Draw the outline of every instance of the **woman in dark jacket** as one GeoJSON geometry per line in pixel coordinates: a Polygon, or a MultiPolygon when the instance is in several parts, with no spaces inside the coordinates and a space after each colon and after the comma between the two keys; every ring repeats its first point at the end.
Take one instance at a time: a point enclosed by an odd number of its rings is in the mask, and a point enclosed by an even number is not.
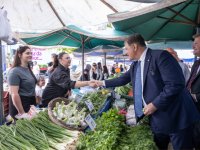
{"type": "Polygon", "coordinates": [[[80,80],[83,81],[89,81],[90,80],[89,77],[89,71],[86,69],[84,69],[84,73],[81,77],[80,80]]]}
{"type": "Polygon", "coordinates": [[[42,106],[45,107],[46,107],[51,100],[58,97],[67,97],[70,95],[71,91],[71,89],[84,86],[94,86],[95,84],[94,82],[84,81],[72,81],[70,78],[70,72],[69,67],[71,63],[71,59],[69,55],[67,53],[63,52],[61,52],[58,56],[59,63],[55,70],[53,71],[51,75],[48,83],[46,87],[43,92],[42,99],[42,106]]]}

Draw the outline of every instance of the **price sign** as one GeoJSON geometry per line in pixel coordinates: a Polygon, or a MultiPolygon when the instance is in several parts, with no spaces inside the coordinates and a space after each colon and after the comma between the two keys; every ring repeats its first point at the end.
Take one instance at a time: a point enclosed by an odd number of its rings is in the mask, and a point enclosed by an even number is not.
{"type": "Polygon", "coordinates": [[[78,103],[82,100],[83,96],[82,94],[77,94],[75,97],[75,101],[78,103]]]}
{"type": "Polygon", "coordinates": [[[88,114],[85,119],[86,123],[88,124],[92,131],[93,129],[93,132],[96,127],[96,124],[94,120],[91,116],[92,115],[88,114]]]}
{"type": "Polygon", "coordinates": [[[94,109],[94,106],[90,100],[86,100],[85,103],[87,106],[90,112],[94,109]]]}

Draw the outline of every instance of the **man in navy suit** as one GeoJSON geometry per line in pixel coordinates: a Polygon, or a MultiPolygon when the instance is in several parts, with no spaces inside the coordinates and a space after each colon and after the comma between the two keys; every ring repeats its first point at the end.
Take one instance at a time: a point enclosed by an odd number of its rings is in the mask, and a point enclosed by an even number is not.
{"type": "Polygon", "coordinates": [[[181,69],[179,65],[175,59],[166,51],[158,50],[152,50],[149,48],[147,48],[145,42],[143,38],[140,34],[134,34],[125,40],[125,48],[130,58],[131,59],[135,60],[128,71],[118,78],[110,80],[100,81],[96,81],[97,86],[115,87],[124,85],[132,81],[134,95],[136,95],[134,100],[135,112],[138,119],[142,118],[144,115],[149,116],[150,120],[151,129],[154,134],[154,139],[159,149],[167,149],[169,141],[172,143],[174,150],[193,149],[192,131],[193,123],[200,119],[200,116],[193,102],[190,94],[185,87],[185,82],[183,74],[181,69]],[[141,97],[141,100],[138,101],[137,97],[141,97]],[[143,109],[143,114],[141,114],[141,109],[143,109]],[[137,86],[141,83],[141,86],[137,86]],[[138,79],[138,74],[140,75],[138,79]]]}

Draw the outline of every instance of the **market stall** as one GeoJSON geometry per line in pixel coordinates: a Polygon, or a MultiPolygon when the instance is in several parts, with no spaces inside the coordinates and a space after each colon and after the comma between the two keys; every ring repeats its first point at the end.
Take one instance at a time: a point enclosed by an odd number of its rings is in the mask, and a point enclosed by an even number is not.
{"type": "Polygon", "coordinates": [[[88,87],[73,90],[73,94],[69,99],[63,98],[56,98],[51,101],[46,109],[31,109],[30,118],[17,120],[16,123],[9,126],[4,125],[0,127],[0,150],[14,149],[33,150],[39,149],[43,150],[47,149],[68,150],[68,149],[75,150],[75,149],[80,150],[101,150],[99,149],[110,150],[135,149],[154,150],[158,149],[153,141],[153,137],[148,122],[148,118],[145,118],[138,123],[137,124],[134,115],[133,99],[131,94],[130,96],[131,87],[130,84],[113,89],[105,89],[103,88],[95,89],[88,87]]]}

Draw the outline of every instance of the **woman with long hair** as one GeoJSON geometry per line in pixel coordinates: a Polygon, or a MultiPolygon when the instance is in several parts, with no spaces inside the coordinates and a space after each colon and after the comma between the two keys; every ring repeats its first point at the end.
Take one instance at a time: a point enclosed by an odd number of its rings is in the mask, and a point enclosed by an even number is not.
{"type": "Polygon", "coordinates": [[[14,59],[13,65],[9,72],[8,77],[9,90],[11,98],[9,102],[9,113],[14,119],[16,115],[20,116],[28,112],[30,108],[31,105],[36,105],[35,92],[36,78],[33,73],[32,71],[29,63],[31,62],[32,58],[32,54],[31,49],[27,46],[20,46],[17,50],[14,59]]]}
{"type": "Polygon", "coordinates": [[[50,76],[55,69],[58,65],[59,61],[58,63],[58,55],[54,53],[52,54],[51,55],[51,61],[52,62],[48,63],[48,67],[47,72],[48,76],[50,77],[50,76]]]}
{"type": "Polygon", "coordinates": [[[97,65],[98,64],[94,63],[93,62],[90,75],[90,79],[93,80],[97,80],[97,65]]]}
{"type": "Polygon", "coordinates": [[[103,80],[102,66],[100,61],[99,63],[98,61],[97,66],[97,80],[103,80]]]}
{"type": "Polygon", "coordinates": [[[103,80],[108,79],[109,75],[109,73],[106,65],[104,65],[103,68],[103,80]]]}

